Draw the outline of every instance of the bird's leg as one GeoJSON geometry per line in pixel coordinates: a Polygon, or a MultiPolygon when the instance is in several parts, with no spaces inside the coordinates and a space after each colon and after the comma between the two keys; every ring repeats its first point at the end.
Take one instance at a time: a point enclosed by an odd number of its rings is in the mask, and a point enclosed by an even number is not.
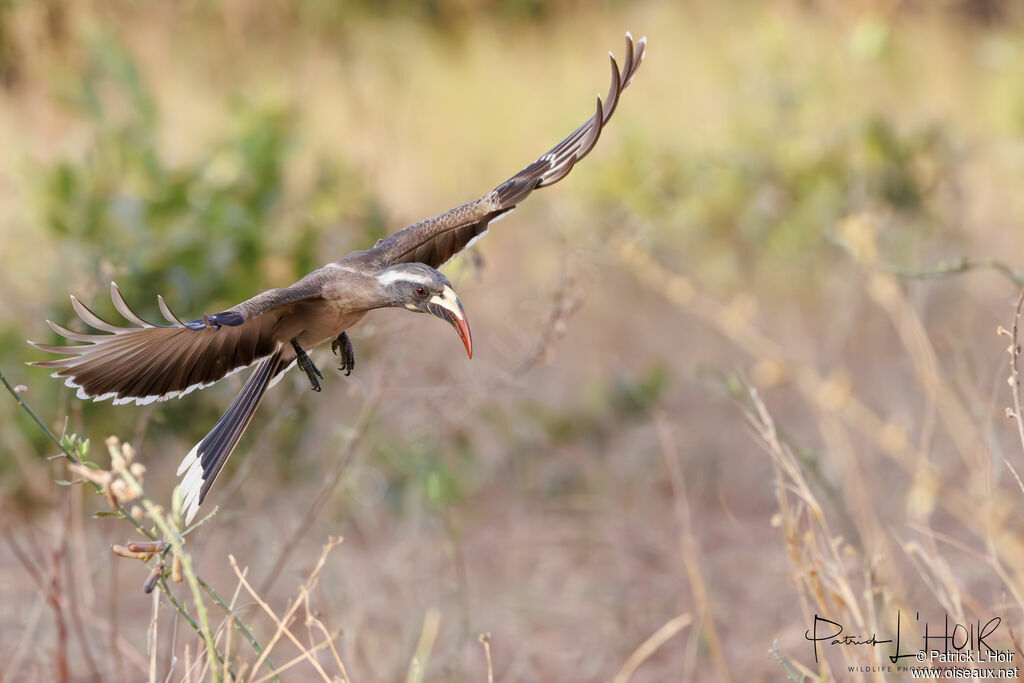
{"type": "Polygon", "coordinates": [[[342,332],[333,340],[331,346],[332,352],[339,356],[341,364],[338,369],[344,372],[346,376],[349,376],[354,368],[355,363],[354,350],[352,343],[346,333],[342,332]]]}
{"type": "Polygon", "coordinates": [[[322,374],[298,343],[296,338],[292,338],[291,343],[296,354],[296,359],[298,367],[303,370],[310,382],[312,390],[320,393],[321,387],[317,378],[323,378],[322,374]]]}

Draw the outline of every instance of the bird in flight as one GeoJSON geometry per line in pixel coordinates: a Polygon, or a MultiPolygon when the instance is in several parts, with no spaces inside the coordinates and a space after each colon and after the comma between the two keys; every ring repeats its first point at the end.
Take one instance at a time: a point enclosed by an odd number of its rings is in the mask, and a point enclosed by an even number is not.
{"type": "Polygon", "coordinates": [[[66,357],[31,364],[56,369],[52,375],[76,390],[78,398],[144,404],[183,396],[255,364],[242,389],[209,433],[186,455],[179,467],[186,524],[191,522],[266,393],[295,364],[305,373],[313,390],[320,391],[321,373],[306,353],[328,339],[347,376],[354,367],[354,350],[345,331],[374,309],[394,307],[435,315],[453,326],[472,359],[472,335],[463,307],[449,280],[437,269],[485,234],[490,224],[509,213],[534,190],[560,181],[592,149],[617,106],[621,92],[629,85],[645,56],[646,38],[635,42],[627,32],[625,57],[621,70],[611,54],[611,84],[606,103],[598,95],[595,114],[553,148],[481,198],[408,226],[367,250],[355,251],[310,273],[289,287],[268,290],[227,310],[183,323],[158,295],[159,310],[169,324],[154,324],[141,318],[128,305],[114,282],[110,285],[114,307],[132,326],[111,325],[72,295],[71,303],[80,320],[104,334],[79,333],[47,320],[54,332],[80,345],[60,346],[31,342],[38,349],[66,357]]]}

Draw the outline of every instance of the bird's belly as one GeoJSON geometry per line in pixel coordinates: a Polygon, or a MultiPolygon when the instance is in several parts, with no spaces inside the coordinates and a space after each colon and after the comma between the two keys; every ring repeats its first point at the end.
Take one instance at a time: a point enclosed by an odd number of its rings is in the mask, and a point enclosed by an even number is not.
{"type": "Polygon", "coordinates": [[[332,310],[328,309],[306,319],[302,331],[296,335],[299,344],[305,349],[310,349],[329,339],[333,339],[342,332],[358,323],[365,316],[365,311],[353,313],[340,310],[332,310]]]}

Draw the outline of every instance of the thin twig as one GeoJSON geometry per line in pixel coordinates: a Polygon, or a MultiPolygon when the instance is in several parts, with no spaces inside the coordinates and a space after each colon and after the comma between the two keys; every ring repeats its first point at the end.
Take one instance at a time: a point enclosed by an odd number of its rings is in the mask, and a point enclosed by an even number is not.
{"type": "Polygon", "coordinates": [[[494,683],[494,679],[492,659],[490,645],[491,636],[490,633],[482,633],[478,636],[478,640],[481,644],[484,650],[487,668],[487,679],[488,683],[494,683]]]}
{"type": "Polygon", "coordinates": [[[0,370],[0,380],[17,402],[32,418],[36,423],[44,432],[58,447],[68,459],[77,464],[81,464],[79,459],[70,451],[65,447],[59,438],[55,436],[46,424],[42,421],[31,407],[21,397],[20,393],[12,386],[4,373],[0,370]]]}
{"type": "Polygon", "coordinates": [[[560,280],[553,297],[552,307],[545,322],[540,331],[540,338],[536,343],[516,364],[511,372],[513,377],[521,377],[547,357],[554,345],[566,332],[566,320],[579,310],[584,302],[584,297],[577,292],[573,292],[574,278],[568,270],[563,251],[560,280]]]}
{"type": "Polygon", "coordinates": [[[974,259],[962,256],[951,262],[940,262],[931,268],[917,269],[875,259],[866,261],[860,258],[846,242],[833,236],[830,241],[852,255],[859,264],[868,269],[893,275],[905,279],[928,280],[959,276],[977,270],[993,270],[1004,276],[1019,286],[1024,286],[1024,273],[1017,269],[993,257],[974,259]]]}
{"type": "Polygon", "coordinates": [[[63,571],[66,578],[67,611],[70,617],[70,625],[80,644],[80,653],[93,680],[102,680],[96,660],[93,655],[87,629],[83,625],[81,615],[83,601],[79,598],[75,567],[72,566],[73,554],[68,551],[70,540],[69,536],[72,523],[72,504],[73,496],[65,497],[64,523],[62,527],[62,559],[63,571]]]}
{"type": "Polygon", "coordinates": [[[336,665],[346,683],[351,683],[347,670],[334,643],[334,637],[331,637],[329,632],[320,619],[313,617],[309,610],[308,597],[306,593],[306,598],[307,618],[311,624],[319,628],[327,641],[336,665]]]}
{"type": "Polygon", "coordinates": [[[58,680],[65,682],[70,681],[70,672],[68,662],[68,636],[63,605],[63,585],[61,579],[61,560],[65,551],[63,540],[51,551],[51,574],[49,582],[49,600],[53,610],[57,629],[56,660],[58,680]]]}
{"type": "Polygon", "coordinates": [[[382,381],[367,399],[355,424],[350,430],[349,437],[342,454],[334,460],[317,494],[282,550],[278,554],[276,561],[267,577],[260,586],[259,594],[266,595],[277,581],[287,562],[292,556],[296,548],[311,528],[314,521],[335,490],[343,472],[351,461],[384,395],[382,381]]]}
{"type": "Polygon", "coordinates": [[[654,420],[671,485],[680,537],[680,550],[696,608],[699,612],[701,623],[716,673],[717,681],[730,681],[731,677],[723,652],[720,639],[709,604],[707,587],[700,567],[699,548],[693,529],[688,500],[681,467],[672,432],[667,420],[663,414],[657,413],[654,420]]]}
{"type": "MultiPolygon", "coordinates": [[[[304,660],[308,660],[316,664],[316,660],[311,656],[324,649],[332,642],[328,638],[326,640],[309,649],[302,649],[301,653],[278,668],[272,673],[255,680],[253,683],[263,683],[271,678],[276,676],[281,673],[304,660]]],[[[330,678],[324,680],[330,681],[330,678]]]]}
{"type": "Polygon", "coordinates": [[[214,645],[203,595],[192,561],[191,555],[185,552],[181,537],[166,519],[164,513],[147,497],[143,493],[142,487],[131,473],[129,468],[125,467],[119,474],[128,484],[140,494],[139,500],[144,508],[181,560],[183,572],[192,594],[200,627],[199,632],[206,646],[208,663],[214,683],[220,680],[220,673],[217,666],[221,658],[214,645]]]}
{"type": "Polygon", "coordinates": [[[870,269],[888,273],[904,279],[938,279],[965,274],[974,270],[993,270],[1003,275],[1019,286],[1024,286],[1024,276],[1016,269],[994,258],[973,259],[962,257],[950,264],[941,263],[930,269],[917,270],[905,268],[894,264],[879,262],[865,265],[870,269]]]}
{"type": "Polygon", "coordinates": [[[613,679],[613,683],[627,683],[639,667],[648,659],[666,642],[683,629],[692,624],[692,616],[688,613],[684,613],[675,617],[664,624],[636,648],[613,679]]]}
{"type": "Polygon", "coordinates": [[[774,639],[772,646],[772,655],[775,660],[781,664],[786,673],[788,680],[794,683],[803,683],[807,676],[801,675],[798,679],[797,672],[793,670],[789,663],[780,653],[778,649],[778,639],[774,639]]]}
{"type": "MultiPolygon", "coordinates": [[[[204,579],[197,575],[197,579],[202,587],[211,597],[217,605],[221,607],[228,616],[235,616],[233,623],[236,629],[244,635],[258,656],[263,656],[264,651],[245,622],[241,619],[234,615],[234,611],[204,579]]],[[[264,658],[266,667],[272,672],[276,669],[268,656],[264,658]]],[[[276,675],[272,680],[277,680],[276,675]]]]}
{"type": "Polygon", "coordinates": [[[426,611],[420,637],[410,663],[405,683],[423,683],[427,664],[439,631],[440,621],[440,611],[435,607],[431,607],[426,611]]]}
{"type": "Polygon", "coordinates": [[[148,636],[148,644],[150,652],[149,669],[149,683],[156,683],[158,642],[158,623],[159,599],[159,593],[154,591],[152,594],[152,615],[150,621],[150,626],[148,636]]]}
{"type": "MultiPolygon", "coordinates": [[[[311,657],[311,653],[306,650],[296,636],[286,627],[300,604],[302,595],[308,592],[315,583],[331,549],[341,542],[340,538],[332,538],[324,547],[321,555],[305,584],[300,589],[300,596],[291,605],[283,618],[279,618],[260,595],[252,587],[247,580],[245,574],[239,567],[233,555],[229,555],[229,561],[240,583],[247,591],[256,603],[267,613],[277,626],[277,631],[268,643],[263,654],[259,658],[254,666],[254,671],[259,668],[260,662],[264,660],[282,635],[287,636],[300,651],[305,652],[311,663],[326,681],[330,679],[315,658],[311,657]]],[[[285,666],[274,671],[281,671],[285,666]]]]}
{"type": "Polygon", "coordinates": [[[1024,415],[1022,415],[1022,404],[1020,386],[1020,369],[1019,365],[1021,353],[1021,348],[1019,338],[1019,332],[1021,317],[1024,310],[1024,288],[1023,286],[1016,307],[1011,333],[1011,346],[1009,350],[1011,357],[1011,375],[1010,382],[1014,404],[1012,415],[1017,425],[1019,438],[1024,448],[1024,415]]]}
{"type": "MultiPolygon", "coordinates": [[[[67,460],[77,465],[81,465],[81,459],[65,446],[63,442],[45,425],[28,403],[21,398],[20,394],[10,383],[4,373],[0,370],[0,380],[17,402],[33,419],[60,450],[67,460]]],[[[116,506],[119,513],[132,523],[136,530],[151,540],[157,540],[155,535],[138,520],[125,505],[118,503],[116,506]]],[[[91,483],[97,492],[103,492],[102,486],[93,481],[91,483]]]]}

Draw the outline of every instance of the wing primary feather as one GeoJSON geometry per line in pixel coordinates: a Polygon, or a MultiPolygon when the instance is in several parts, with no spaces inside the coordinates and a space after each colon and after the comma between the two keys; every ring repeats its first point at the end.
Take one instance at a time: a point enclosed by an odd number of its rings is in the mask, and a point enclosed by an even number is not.
{"type": "MultiPolygon", "coordinates": [[[[74,355],[82,355],[95,347],[91,344],[86,345],[66,346],[53,345],[29,341],[28,343],[37,349],[48,352],[57,354],[74,355]]],[[[34,364],[43,367],[47,367],[41,363],[51,362],[53,361],[45,361],[34,364]]],[[[70,358],[68,359],[60,359],[77,362],[77,359],[70,358]]]]}
{"type": "Polygon", "coordinates": [[[623,69],[622,70],[624,74],[629,74],[632,72],[632,68],[634,61],[634,49],[633,40],[630,32],[627,30],[625,37],[625,52],[623,69]]]}
{"type": "Polygon", "coordinates": [[[117,311],[127,320],[136,324],[144,328],[156,327],[143,319],[134,312],[127,303],[120,291],[115,282],[111,281],[110,285],[112,301],[117,311]]]}
{"type": "Polygon", "coordinates": [[[47,319],[47,324],[53,331],[71,341],[81,341],[94,343],[99,340],[103,339],[108,335],[101,335],[75,332],[47,319]]]}
{"type": "Polygon", "coordinates": [[[611,67],[611,84],[609,89],[608,100],[605,110],[603,122],[609,120],[617,107],[619,93],[621,89],[621,80],[618,66],[613,54],[609,52],[611,67]]]}
{"type": "Polygon", "coordinates": [[[185,327],[185,325],[171,310],[161,295],[158,295],[158,305],[161,313],[167,321],[173,325],[185,327]]]}
{"type": "Polygon", "coordinates": [[[117,333],[128,331],[133,328],[127,328],[116,326],[99,317],[84,304],[72,295],[71,297],[72,306],[78,316],[87,324],[92,327],[106,332],[117,333]]]}

